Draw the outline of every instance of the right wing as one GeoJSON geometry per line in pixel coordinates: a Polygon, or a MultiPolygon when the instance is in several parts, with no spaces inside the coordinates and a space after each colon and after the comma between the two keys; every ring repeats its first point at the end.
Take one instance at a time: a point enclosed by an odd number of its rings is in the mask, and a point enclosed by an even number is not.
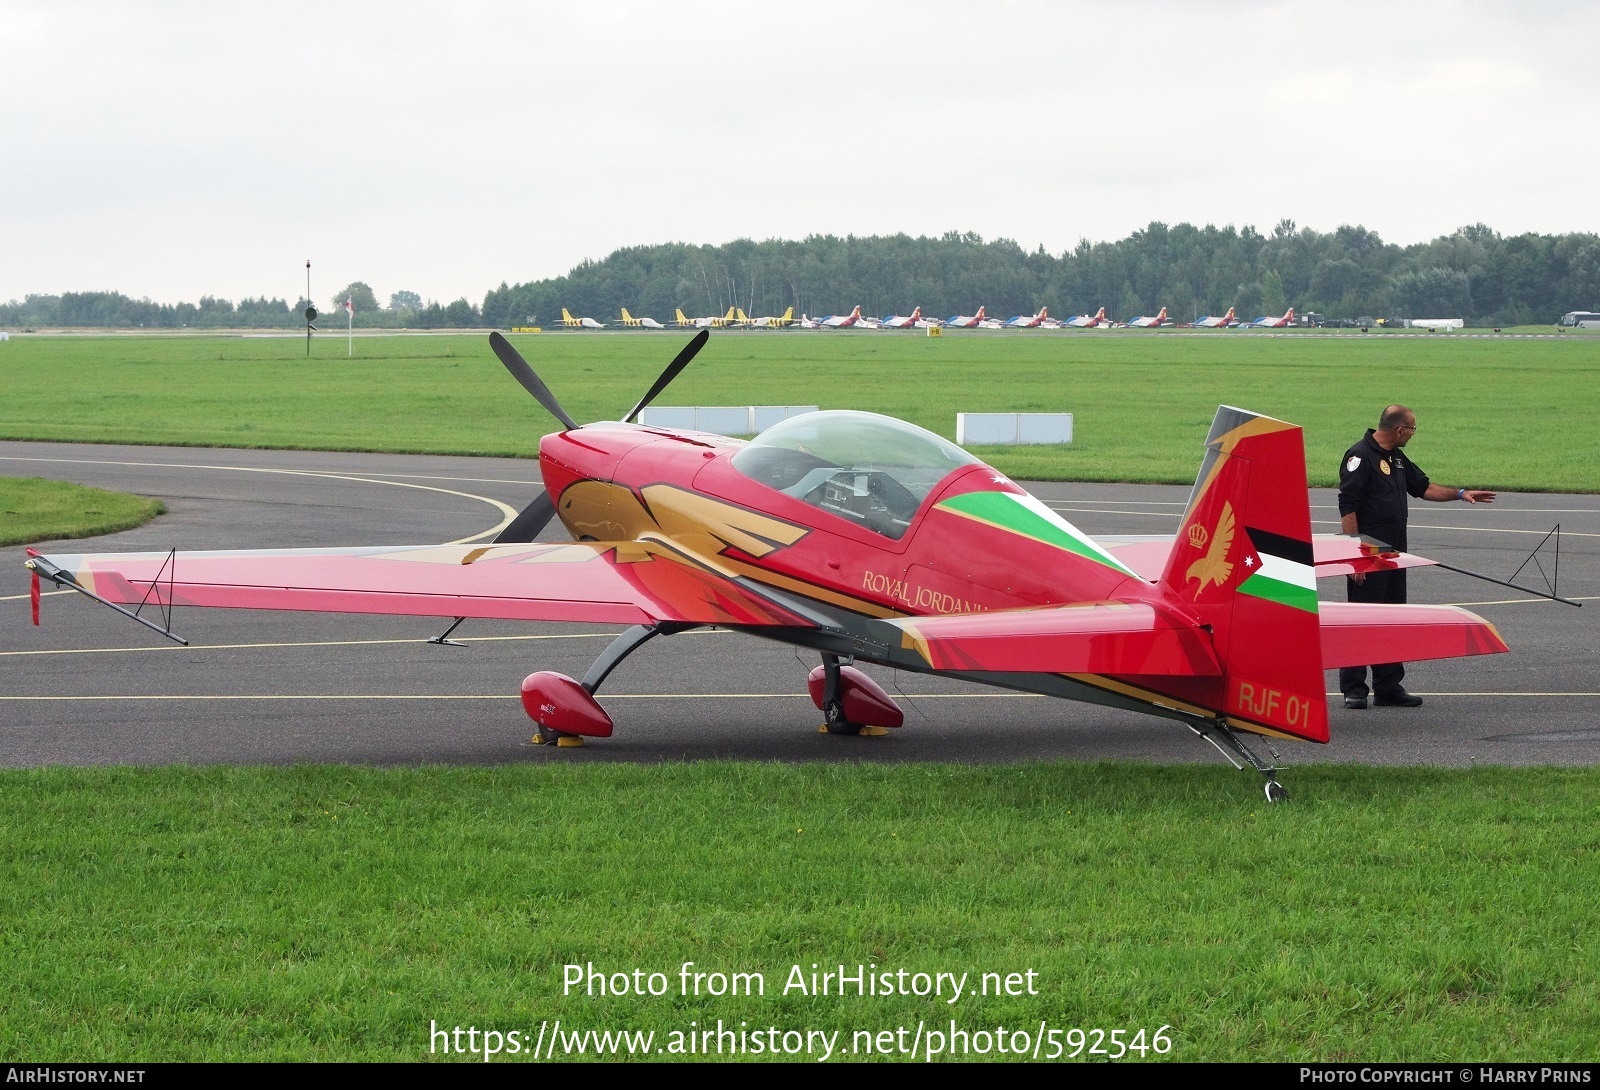
{"type": "Polygon", "coordinates": [[[776,603],[753,583],[717,570],[664,541],[549,544],[466,545],[38,556],[31,562],[42,576],[60,581],[52,570],[107,601],[124,605],[168,605],[631,624],[673,621],[699,624],[813,626],[813,622],[776,603]]]}

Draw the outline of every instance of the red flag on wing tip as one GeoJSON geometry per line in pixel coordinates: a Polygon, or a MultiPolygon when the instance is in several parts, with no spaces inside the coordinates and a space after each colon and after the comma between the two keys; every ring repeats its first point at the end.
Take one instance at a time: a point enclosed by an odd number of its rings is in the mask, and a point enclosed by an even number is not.
{"type": "Polygon", "coordinates": [[[32,623],[35,627],[40,625],[40,578],[37,570],[31,571],[30,596],[32,623]]]}

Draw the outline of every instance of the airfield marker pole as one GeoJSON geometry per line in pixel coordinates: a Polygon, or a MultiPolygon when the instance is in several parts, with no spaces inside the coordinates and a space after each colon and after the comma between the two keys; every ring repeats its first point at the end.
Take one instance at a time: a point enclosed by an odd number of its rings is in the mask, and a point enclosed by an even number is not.
{"type": "Polygon", "coordinates": [[[353,316],[354,312],[353,299],[347,297],[345,308],[347,311],[347,357],[353,357],[353,316]]]}

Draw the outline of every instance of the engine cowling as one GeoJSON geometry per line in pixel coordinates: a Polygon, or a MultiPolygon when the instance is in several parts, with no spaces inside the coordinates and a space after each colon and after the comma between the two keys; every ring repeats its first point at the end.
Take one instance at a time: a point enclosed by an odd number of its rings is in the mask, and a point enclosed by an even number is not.
{"type": "MultiPolygon", "coordinates": [[[[840,707],[846,720],[859,725],[897,728],[903,726],[904,714],[893,699],[865,673],[851,666],[839,666],[840,707]]],[[[808,678],[808,690],[817,708],[826,711],[824,705],[825,667],[819,666],[812,670],[808,678]]]]}
{"type": "Polygon", "coordinates": [[[565,734],[609,737],[613,731],[613,721],[579,682],[561,673],[540,671],[526,676],[521,687],[521,699],[526,712],[533,721],[542,727],[565,734]]]}

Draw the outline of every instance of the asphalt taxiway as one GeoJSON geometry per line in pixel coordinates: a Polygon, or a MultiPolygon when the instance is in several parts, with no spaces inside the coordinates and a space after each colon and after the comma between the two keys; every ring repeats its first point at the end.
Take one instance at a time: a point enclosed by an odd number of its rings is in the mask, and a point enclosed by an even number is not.
{"type": "MultiPolygon", "coordinates": [[[[815,657],[767,641],[726,631],[701,631],[653,641],[622,663],[599,695],[617,723],[615,736],[573,750],[529,746],[530,725],[516,696],[522,676],[539,668],[580,675],[618,629],[612,626],[468,621],[456,634],[464,648],[427,644],[446,623],[432,619],[181,609],[172,626],[192,644],[180,648],[70,591],[46,594],[42,627],[31,627],[22,548],[0,548],[0,765],[199,763],[645,761],[733,758],[790,761],[1015,761],[1041,758],[1221,761],[1213,749],[1177,724],[1119,711],[868,667],[907,710],[907,726],[879,739],[823,736],[803,683],[815,657]]],[[[1413,665],[1406,685],[1426,699],[1422,708],[1346,711],[1332,700],[1333,740],[1328,746],[1280,745],[1285,760],[1466,766],[1471,763],[1588,765],[1600,762],[1600,495],[1504,494],[1494,506],[1414,503],[1411,550],[1469,569],[1506,578],[1557,522],[1562,526],[1559,590],[1587,604],[1578,610],[1446,571],[1426,568],[1410,576],[1411,600],[1465,604],[1498,625],[1512,654],[1413,665]]],[[[536,463],[511,459],[0,442],[0,475],[54,478],[159,497],[169,512],[143,527],[98,539],[40,545],[47,552],[336,546],[484,540],[538,490],[536,463]]],[[[1173,532],[1187,492],[1185,487],[1046,483],[1031,489],[1075,524],[1094,534],[1173,532]]],[[[1313,490],[1313,518],[1321,532],[1338,527],[1331,491],[1313,490]]],[[[1322,580],[1323,597],[1342,595],[1340,580],[1322,580]]],[[[1555,556],[1547,543],[1538,560],[1551,573],[1555,556]]],[[[1518,579],[1545,585],[1532,564],[1518,579]]]]}

